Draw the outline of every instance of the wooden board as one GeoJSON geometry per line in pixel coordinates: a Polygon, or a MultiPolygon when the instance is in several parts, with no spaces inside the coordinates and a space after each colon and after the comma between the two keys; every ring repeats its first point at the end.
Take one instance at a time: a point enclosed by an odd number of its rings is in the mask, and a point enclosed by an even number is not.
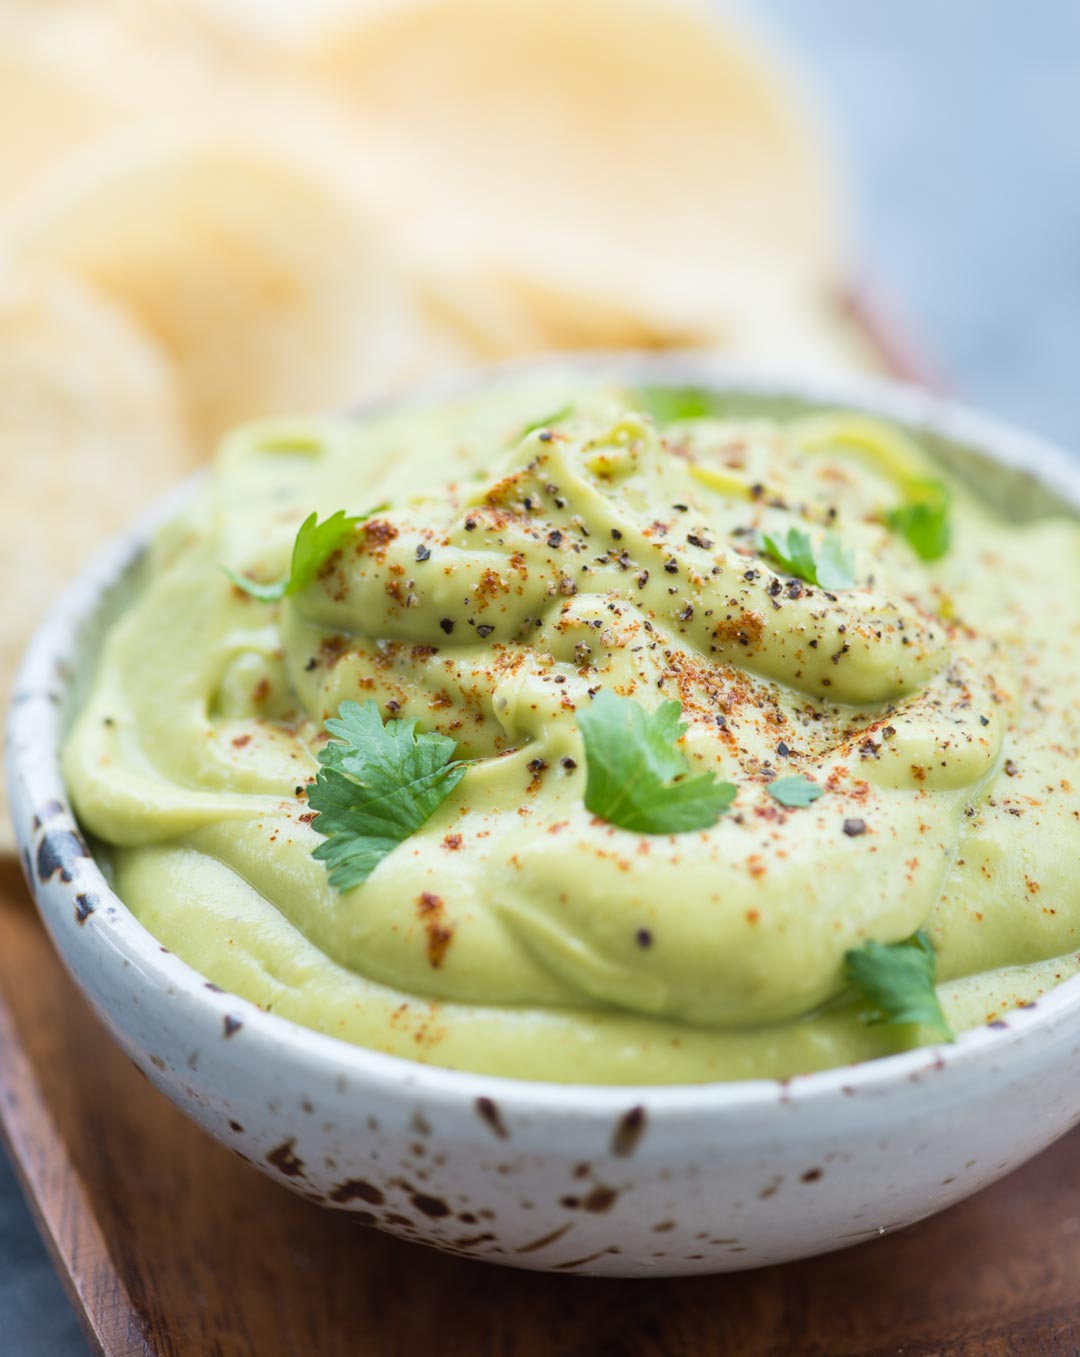
{"type": "Polygon", "coordinates": [[[398,1242],[293,1197],[207,1137],[152,1088],[107,1036],[60,966],[13,864],[0,865],[0,1122],[47,1241],[95,1346],[110,1357],[602,1357],[839,1356],[1076,1354],[1080,1349],[1080,1132],[1075,1132],[1015,1175],[941,1216],[852,1251],[757,1272],[702,1279],[636,1282],[535,1275],[496,1269],[398,1242]]]}

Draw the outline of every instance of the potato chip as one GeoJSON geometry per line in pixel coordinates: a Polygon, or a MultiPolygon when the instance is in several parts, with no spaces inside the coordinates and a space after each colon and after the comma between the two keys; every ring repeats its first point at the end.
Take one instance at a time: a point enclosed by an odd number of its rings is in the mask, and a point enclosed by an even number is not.
{"type": "MultiPolygon", "coordinates": [[[[178,380],[168,359],[150,339],[105,300],[72,282],[0,276],[0,464],[4,494],[0,506],[0,595],[5,599],[0,627],[0,709],[4,709],[20,652],[50,599],[103,539],[125,526],[132,515],[196,464],[197,459],[178,380]]],[[[5,807],[0,803],[0,849],[12,846],[5,807]]]]}
{"type": "Polygon", "coordinates": [[[59,61],[46,62],[7,39],[0,28],[0,128],[20,130],[0,137],[0,203],[7,202],[38,180],[49,165],[123,119],[127,111],[124,102],[59,61]]]}
{"type": "Polygon", "coordinates": [[[200,430],[211,441],[238,421],[279,412],[301,413],[339,406],[389,390],[424,368],[423,351],[449,339],[429,333],[410,287],[355,200],[324,166],[250,136],[192,136],[158,128],[145,135],[114,138],[58,175],[21,210],[12,229],[13,249],[23,259],[80,275],[125,307],[171,353],[180,367],[200,430]]]}
{"type": "Polygon", "coordinates": [[[152,111],[182,110],[197,105],[214,85],[219,91],[240,78],[243,45],[213,26],[187,4],[173,0],[58,0],[5,0],[0,6],[0,203],[8,203],[37,182],[62,158],[92,143],[104,133],[134,123],[152,111]]]}
{"type": "MultiPolygon", "coordinates": [[[[383,139],[397,148],[396,172],[383,181],[380,200],[436,285],[452,259],[460,276],[486,279],[545,345],[723,342],[760,300],[823,293],[840,276],[844,231],[832,169],[803,93],[782,61],[703,5],[651,0],[416,0],[359,9],[309,42],[305,59],[312,74],[335,85],[365,140],[383,139]]],[[[457,294],[467,312],[469,291],[457,294]]]]}

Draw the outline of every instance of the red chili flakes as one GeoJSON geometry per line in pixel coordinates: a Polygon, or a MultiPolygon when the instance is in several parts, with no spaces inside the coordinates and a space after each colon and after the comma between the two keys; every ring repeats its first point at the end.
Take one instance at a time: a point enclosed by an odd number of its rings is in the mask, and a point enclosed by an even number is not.
{"type": "Polygon", "coordinates": [[[388,521],[381,519],[374,519],[367,522],[364,526],[364,545],[370,549],[377,560],[381,563],[385,556],[388,546],[399,534],[398,528],[388,521]]]}
{"type": "Polygon", "coordinates": [[[453,937],[453,929],[445,920],[445,907],[442,898],[430,892],[423,892],[417,900],[417,912],[427,934],[427,945],[426,949],[429,962],[434,969],[440,967],[453,937]]]}
{"type": "Polygon", "coordinates": [[[483,611],[489,601],[497,597],[500,593],[504,594],[509,592],[510,586],[494,569],[486,568],[482,573],[475,589],[478,610],[483,611]]]}
{"type": "Polygon", "coordinates": [[[442,841],[442,847],[450,851],[457,851],[462,847],[463,839],[461,834],[453,833],[446,835],[442,841]]]}
{"type": "Polygon", "coordinates": [[[323,639],[319,648],[323,662],[332,667],[342,656],[346,652],[348,645],[347,639],[341,635],[331,635],[323,639]]]}
{"type": "Polygon", "coordinates": [[[334,551],[323,561],[318,570],[317,577],[320,581],[325,581],[336,572],[341,563],[342,555],[342,550],[339,548],[334,551]]]}
{"type": "Polygon", "coordinates": [[[235,748],[242,748],[248,744],[252,738],[250,734],[243,734],[233,738],[231,742],[235,748]]]}
{"type": "Polygon", "coordinates": [[[764,628],[764,618],[762,614],[744,610],[738,617],[726,619],[718,623],[714,630],[714,637],[719,641],[726,644],[737,644],[754,649],[760,641],[764,628]]]}

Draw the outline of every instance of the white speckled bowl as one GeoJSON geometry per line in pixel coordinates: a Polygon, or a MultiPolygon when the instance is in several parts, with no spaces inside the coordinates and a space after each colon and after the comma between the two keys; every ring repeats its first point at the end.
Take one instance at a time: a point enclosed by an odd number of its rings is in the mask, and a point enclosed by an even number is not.
{"type": "MultiPolygon", "coordinates": [[[[790,1080],[670,1087],[588,1087],[514,1081],[442,1070],[360,1049],[295,1025],[215,988],[155,941],[110,890],[73,820],[58,766],[58,744],[104,622],[123,600],[138,556],[164,506],[96,560],[53,608],[28,649],[9,718],[8,771],[18,840],[38,907],[69,970],[122,1047],[153,1082],[206,1130],[267,1173],[311,1200],[349,1210],[381,1229],[449,1251],[521,1267],[615,1275],[659,1275],[740,1269],[835,1249],[895,1229],[947,1206],[1016,1167],[1080,1120],[1080,978],[1067,982],[1034,1006],[944,1046],[790,1080]]],[[[794,405],[848,404],[908,425],[954,466],[1022,514],[1066,503],[1080,510],[1080,468],[1055,449],[922,392],[883,384],[778,386],[680,356],[575,359],[640,381],[705,384],[729,396],[794,405]]],[[[411,398],[424,401],[452,390],[445,383],[411,398]]]]}

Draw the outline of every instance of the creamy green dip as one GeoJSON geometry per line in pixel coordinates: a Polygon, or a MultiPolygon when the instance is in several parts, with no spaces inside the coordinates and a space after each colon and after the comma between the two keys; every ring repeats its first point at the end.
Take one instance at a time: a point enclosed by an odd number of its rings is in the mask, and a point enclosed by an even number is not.
{"type": "Polygon", "coordinates": [[[65,771],[80,820],[106,848],[117,892],[157,938],[215,983],[283,1016],[366,1047],[454,1068],[546,1080],[659,1083],[789,1075],[865,1059],[932,1039],[925,1029],[871,1024],[844,981],[844,954],[871,939],[894,943],[925,927],[937,951],[938,994],[954,1031],[988,1021],[1077,972],[1080,798],[1073,786],[1080,731],[1080,528],[1070,519],[1007,523],[958,484],[951,485],[952,549],[928,563],[887,522],[888,511],[938,469],[902,435],[852,416],[649,419],[633,390],[548,376],[454,403],[365,422],[255,425],[226,440],[203,494],[156,538],[133,601],[106,636],[94,684],[65,745],[65,771]],[[474,765],[432,818],[351,891],[336,892],[312,851],[322,840],[306,800],[329,718],[350,698],[452,737],[474,765]],[[585,810],[583,744],[575,714],[604,686],[651,709],[676,698],[689,728],[680,746],[693,766],[737,784],[738,798],[713,828],[674,835],[635,835],[585,810]],[[221,565],[260,581],[283,574],[299,524],[309,514],[360,513],[386,502],[306,588],[280,602],[259,602],[231,583],[221,565]],[[830,592],[791,577],[758,544],[792,526],[837,536],[854,555],[855,587],[830,592]],[[825,790],[812,805],[787,809],[768,794],[769,782],[802,773],[825,790]]]}

